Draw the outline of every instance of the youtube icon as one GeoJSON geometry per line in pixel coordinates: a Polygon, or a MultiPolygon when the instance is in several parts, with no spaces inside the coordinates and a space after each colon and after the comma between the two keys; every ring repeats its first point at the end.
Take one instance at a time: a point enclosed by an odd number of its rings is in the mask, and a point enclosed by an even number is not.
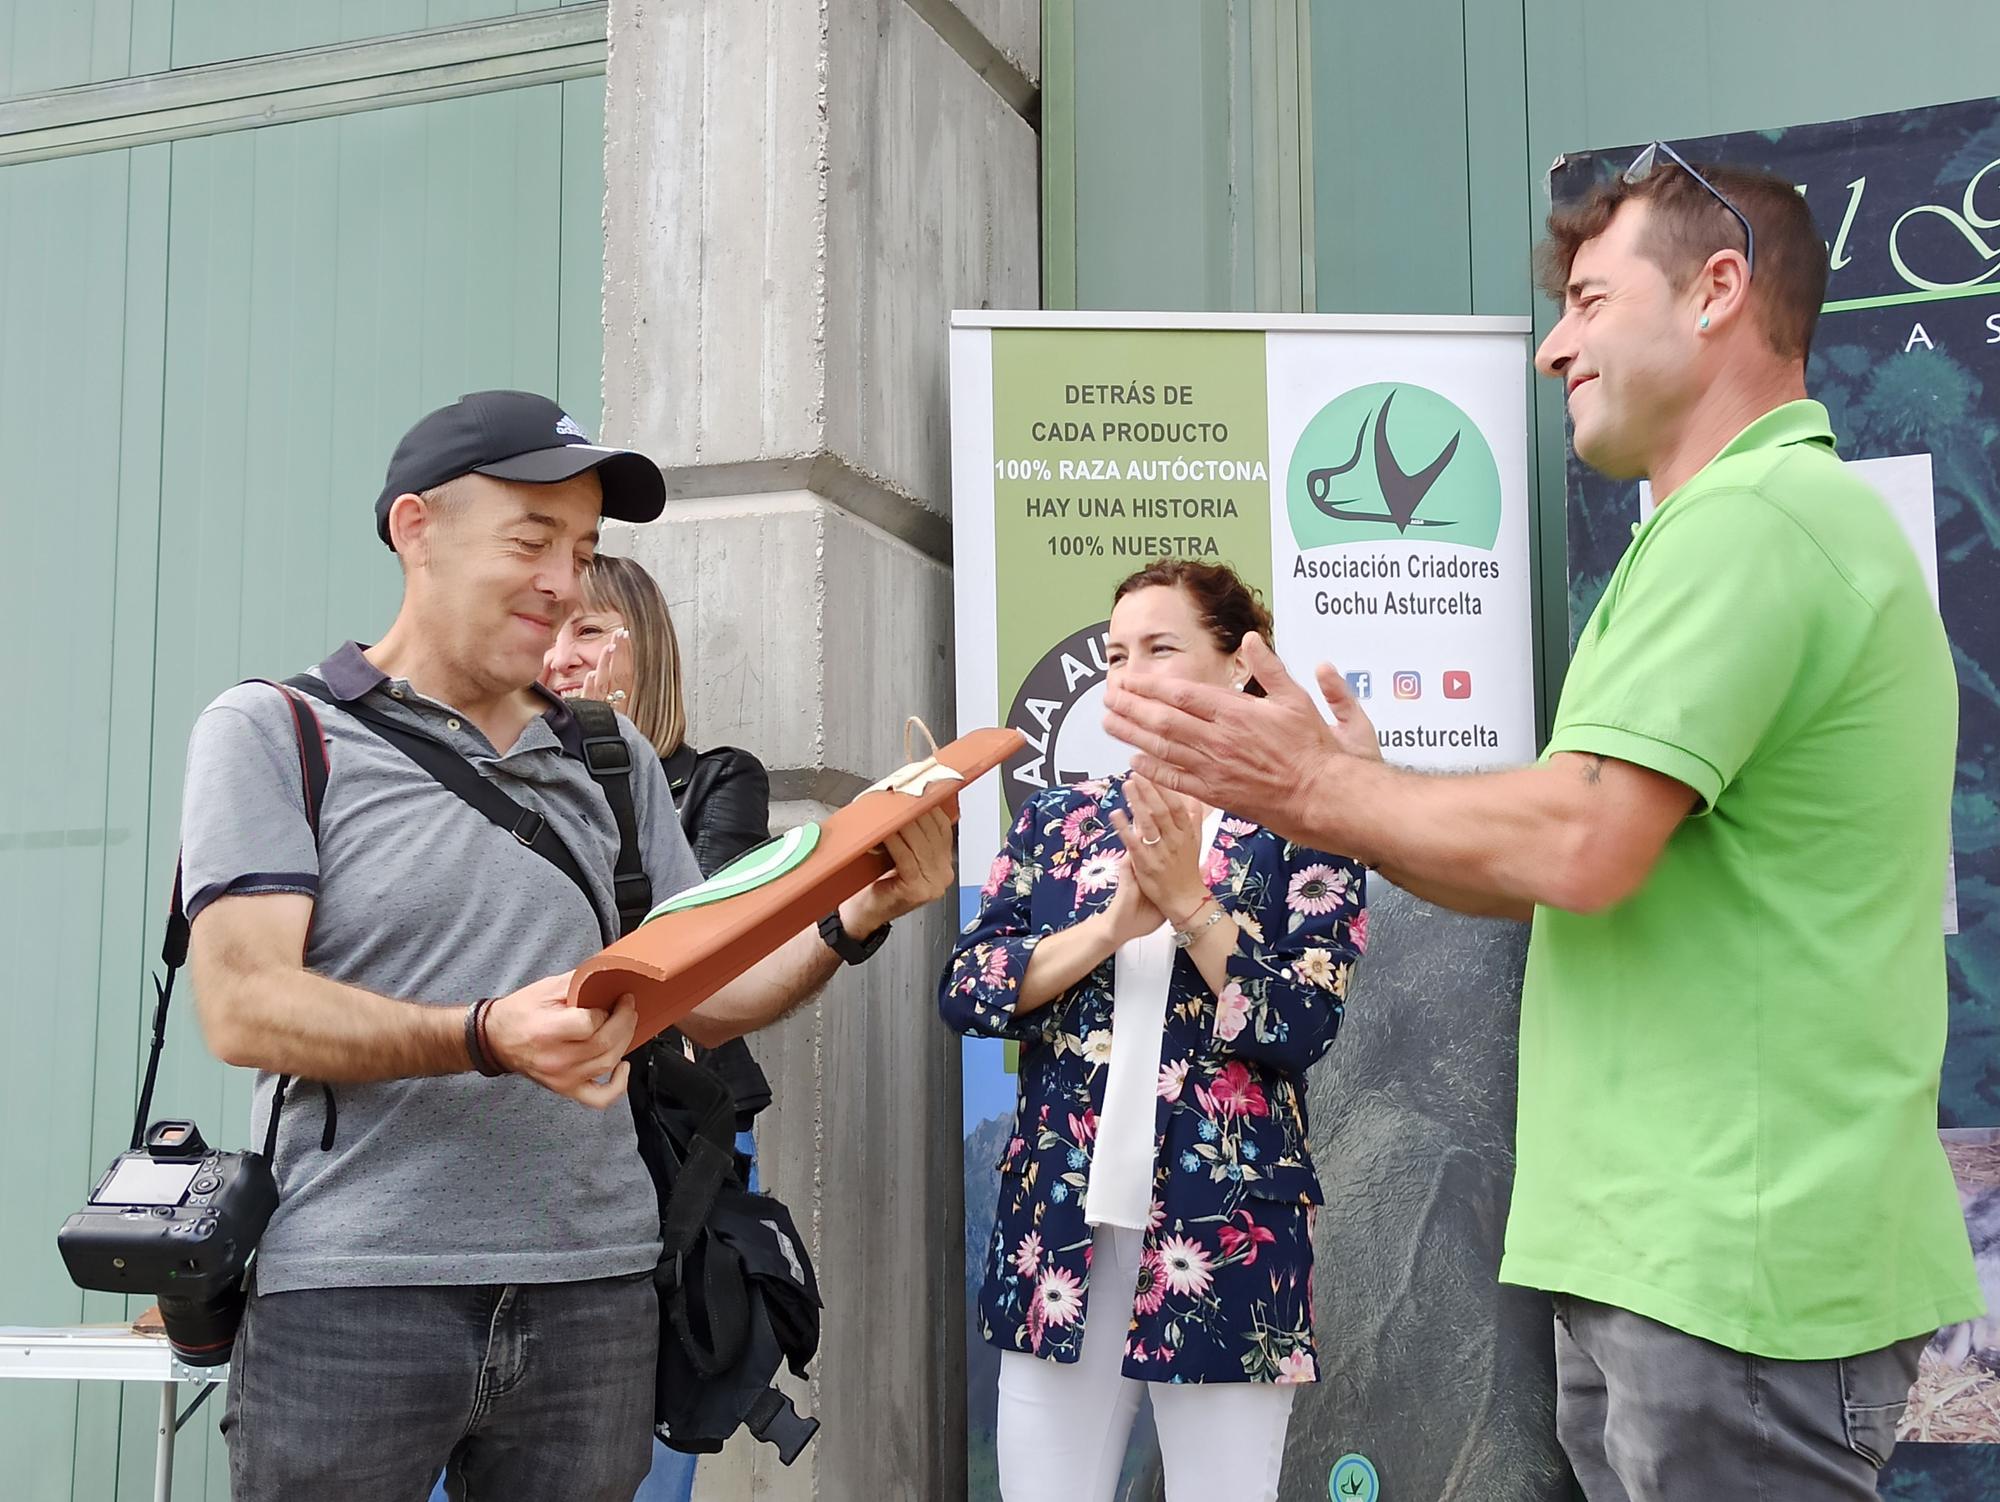
{"type": "Polygon", "coordinates": [[[1448,671],[1443,674],[1442,684],[1443,696],[1449,700],[1465,700],[1470,698],[1472,690],[1470,673],[1465,671],[1448,671]]]}

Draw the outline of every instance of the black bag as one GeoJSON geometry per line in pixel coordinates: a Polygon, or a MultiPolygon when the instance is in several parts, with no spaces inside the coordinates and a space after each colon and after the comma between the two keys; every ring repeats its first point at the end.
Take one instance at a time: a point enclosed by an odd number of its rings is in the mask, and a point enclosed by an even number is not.
{"type": "Polygon", "coordinates": [[[655,1277],[662,1317],[655,1409],[656,1433],[667,1446],[684,1453],[714,1453],[740,1425],[777,1449],[784,1464],[791,1464],[817,1431],[818,1420],[798,1415],[789,1398],[770,1384],[782,1359],[802,1379],[819,1343],[821,1301],[808,1255],[787,1208],[773,1197],[747,1189],[744,1161],[734,1148],[736,1106],[729,1084],[666,1040],[654,1040],[633,1056],[630,1095],[640,1147],[660,1198],[663,1252],[655,1277]]]}
{"type": "MultiPolygon", "coordinates": [[[[745,1188],[746,1175],[734,1148],[736,1109],[731,1086],[660,1038],[633,1051],[628,1093],[639,1144],[658,1198],[664,1252],[655,1271],[661,1318],[654,1429],[662,1441],[683,1453],[713,1453],[740,1425],[777,1448],[785,1464],[791,1465],[820,1427],[770,1385],[782,1360],[802,1378],[818,1347],[820,1299],[808,1254],[783,1203],[745,1188]]],[[[321,681],[303,674],[286,683],[343,710],[402,751],[454,794],[563,871],[596,904],[576,860],[538,813],[515,803],[452,748],[413,726],[368,706],[338,702],[321,681]]],[[[635,929],[652,907],[651,884],[641,861],[628,751],[610,705],[581,699],[566,701],[581,723],[585,766],[606,796],[621,836],[614,880],[619,934],[635,929]]]]}

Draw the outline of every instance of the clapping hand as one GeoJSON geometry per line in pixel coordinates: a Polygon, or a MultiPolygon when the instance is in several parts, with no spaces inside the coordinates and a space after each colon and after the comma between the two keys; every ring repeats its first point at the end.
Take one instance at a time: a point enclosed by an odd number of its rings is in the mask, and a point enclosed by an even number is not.
{"type": "Polygon", "coordinates": [[[1162,787],[1136,772],[1126,778],[1125,795],[1130,814],[1114,810],[1110,817],[1128,852],[1124,863],[1145,899],[1169,921],[1183,926],[1210,896],[1200,870],[1202,812],[1197,800],[1162,787]]]}
{"type": "Polygon", "coordinates": [[[1105,731],[1135,749],[1134,771],[1163,790],[1188,794],[1305,843],[1314,843],[1312,809],[1316,780],[1333,764],[1356,758],[1380,759],[1374,729],[1330,666],[1321,670],[1318,684],[1337,718],[1330,726],[1306,690],[1291,678],[1262,639],[1252,632],[1242,640],[1243,661],[1266,694],[1262,698],[1205,684],[1156,676],[1131,678],[1107,689],[1105,731]]]}
{"type": "MultiPolygon", "coordinates": [[[[1128,857],[1119,862],[1117,884],[1112,899],[1100,915],[1111,942],[1116,948],[1155,932],[1165,921],[1164,913],[1143,893],[1132,860],[1128,857]]],[[[1123,816],[1114,811],[1113,822],[1117,824],[1123,816]]]]}

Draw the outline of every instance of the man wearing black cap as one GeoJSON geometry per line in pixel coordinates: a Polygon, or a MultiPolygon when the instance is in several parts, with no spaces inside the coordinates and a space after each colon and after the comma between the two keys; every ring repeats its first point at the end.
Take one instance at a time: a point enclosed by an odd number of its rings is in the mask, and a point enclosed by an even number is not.
{"type": "MultiPolygon", "coordinates": [[[[282,1200],[259,1249],[224,1416],[236,1500],[420,1497],[445,1467],[460,1497],[628,1499],[648,1469],[656,1337],[657,1204],[623,1102],[634,1011],[628,998],[606,1014],[567,1006],[567,972],[618,931],[613,871],[620,841],[608,802],[582,761],[576,718],[534,681],[597,545],[599,517],[651,521],[664,509],[662,476],[644,456],[597,446],[555,403],[523,392],[478,392],[425,418],[398,445],[376,508],[378,532],[400,557],[406,589],[395,623],[374,647],[346,644],[313,671],[330,770],[316,829],[308,819],[291,709],[277,690],[254,682],[229,690],[203,713],[191,739],[184,806],[184,875],[199,1012],[210,1047],[227,1062],[259,1069],[255,1137],[261,1141],[277,1075],[301,1079],[280,1114],[275,1166],[282,1200]],[[582,870],[584,886],[456,795],[357,715],[380,715],[459,754],[485,781],[540,818],[582,870]]],[[[765,1025],[817,991],[840,962],[828,939],[809,929],[685,1019],[684,1032],[708,1045],[765,1025]]],[[[897,869],[841,907],[841,954],[863,958],[890,920],[944,894],[951,882],[949,823],[939,814],[890,845],[897,869]]],[[[642,859],[657,901],[699,881],[656,755],[622,719],[642,859]]]]}

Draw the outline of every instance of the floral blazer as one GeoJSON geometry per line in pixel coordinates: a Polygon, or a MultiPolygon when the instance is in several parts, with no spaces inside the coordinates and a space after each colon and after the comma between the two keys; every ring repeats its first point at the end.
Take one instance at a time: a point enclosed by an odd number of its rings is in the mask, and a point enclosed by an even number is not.
{"type": "MultiPolygon", "coordinates": [[[[1257,824],[1224,815],[1203,869],[1209,886],[1247,938],[1226,964],[1231,980],[1218,1000],[1185,951],[1174,955],[1157,1093],[1154,1194],[1133,1307],[1090,1313],[1128,1323],[1123,1370],[1132,1379],[1175,1382],[1312,1381],[1316,1377],[1311,1298],[1312,1216],[1322,1197],[1307,1143],[1304,1073],[1334,1041],[1353,963],[1366,945],[1363,872],[1350,860],[1293,845],[1257,824]]],[[[940,985],[940,1013],[956,1031],[1019,1040],[1019,1107],[1001,1167],[1000,1199],[979,1307],[982,1338],[999,1347],[1071,1363],[1079,1356],[1088,1299],[1092,1234],[1082,1208],[1111,1054],[1115,960],[1108,960],[1061,997],[1022,1016],[1014,1001],[1036,943],[1108,905],[1125,852],[1108,815],[1124,805],[1121,778],[1047,790],[1030,800],[990,872],[979,913],[958,938],[940,985]]]]}

